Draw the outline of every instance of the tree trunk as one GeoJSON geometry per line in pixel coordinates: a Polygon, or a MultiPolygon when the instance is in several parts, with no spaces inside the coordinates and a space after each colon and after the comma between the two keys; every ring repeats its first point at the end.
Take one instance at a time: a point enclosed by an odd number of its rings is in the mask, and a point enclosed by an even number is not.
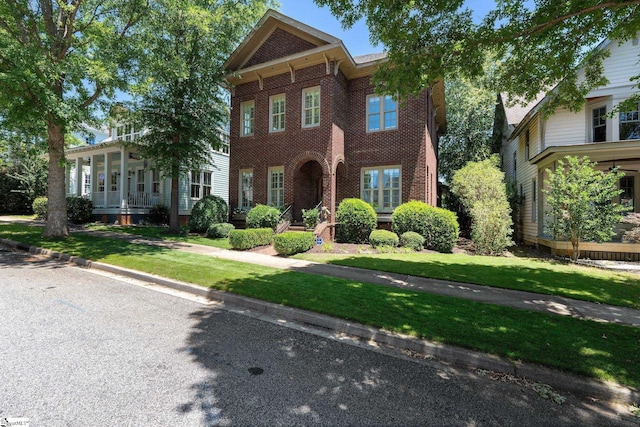
{"type": "Polygon", "coordinates": [[[179,232],[179,174],[172,171],[171,187],[170,202],[170,211],[169,232],[176,234],[179,232]]]}
{"type": "Polygon", "coordinates": [[[66,189],[65,180],[64,143],[64,129],[62,125],[51,122],[47,122],[48,130],[49,159],[48,172],[48,186],[47,193],[48,197],[47,214],[47,222],[44,234],[45,237],[65,237],[69,235],[69,231],[67,223],[66,189]]]}
{"type": "Polygon", "coordinates": [[[572,244],[572,257],[571,257],[573,261],[576,261],[579,257],[580,252],[579,251],[579,239],[575,238],[572,238],[571,242],[572,244]]]}

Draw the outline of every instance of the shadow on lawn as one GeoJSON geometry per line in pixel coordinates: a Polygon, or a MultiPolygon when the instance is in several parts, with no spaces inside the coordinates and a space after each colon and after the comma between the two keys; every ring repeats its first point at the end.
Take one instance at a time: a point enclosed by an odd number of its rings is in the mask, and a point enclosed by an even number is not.
{"type": "Polygon", "coordinates": [[[627,274],[594,275],[578,268],[564,271],[540,261],[531,261],[530,265],[525,266],[522,262],[514,265],[504,262],[497,265],[485,265],[475,262],[471,256],[468,262],[443,262],[427,257],[418,261],[399,260],[380,257],[356,256],[330,260],[331,264],[361,268],[407,275],[506,288],[551,295],[559,295],[571,298],[636,308],[640,308],[640,279],[627,274]]]}
{"type": "MultiPolygon", "coordinates": [[[[536,413],[540,400],[535,394],[517,387],[499,386],[464,371],[447,373],[402,361],[389,362],[382,356],[370,357],[362,350],[258,321],[224,320],[234,315],[208,308],[192,313],[194,325],[187,339],[190,355],[211,374],[207,381],[193,384],[194,399],[178,407],[177,411],[189,411],[198,406],[204,410],[206,424],[331,424],[339,420],[344,424],[413,425],[437,422],[435,417],[442,416],[442,423],[453,420],[468,400],[477,408],[489,407],[499,401],[504,414],[519,411],[536,413]],[[375,418],[380,412],[391,418],[375,418]],[[447,383],[467,380],[464,385],[447,383]]],[[[236,280],[231,280],[218,287],[235,293],[323,313],[378,327],[539,363],[557,357],[561,368],[594,375],[604,370],[624,382],[638,383],[640,361],[634,348],[640,337],[640,330],[628,329],[629,334],[620,334],[620,329],[554,316],[544,315],[398,289],[288,271],[254,275],[236,280]],[[611,337],[602,340],[603,331],[611,337]],[[620,357],[628,357],[627,361],[621,364],[620,357]]],[[[545,408],[566,424],[595,425],[612,422],[603,413],[597,414],[592,407],[548,404],[545,408]]],[[[476,411],[471,418],[458,421],[471,425],[481,421],[483,411],[476,411]]]]}

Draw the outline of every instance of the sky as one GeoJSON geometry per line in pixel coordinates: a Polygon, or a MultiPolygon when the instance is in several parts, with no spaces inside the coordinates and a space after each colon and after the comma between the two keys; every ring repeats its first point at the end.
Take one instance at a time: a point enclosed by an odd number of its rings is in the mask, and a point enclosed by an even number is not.
{"type": "MultiPolygon", "coordinates": [[[[315,4],[313,0],[279,0],[281,6],[279,10],[283,14],[315,28],[342,40],[350,54],[354,56],[380,52],[384,50],[383,46],[379,45],[375,46],[370,43],[369,38],[369,32],[363,19],[360,21],[349,30],[344,30],[337,18],[332,15],[327,7],[320,7],[315,4]]],[[[491,0],[466,0],[465,4],[472,10],[474,19],[479,21],[489,10],[495,3],[491,0]]]]}

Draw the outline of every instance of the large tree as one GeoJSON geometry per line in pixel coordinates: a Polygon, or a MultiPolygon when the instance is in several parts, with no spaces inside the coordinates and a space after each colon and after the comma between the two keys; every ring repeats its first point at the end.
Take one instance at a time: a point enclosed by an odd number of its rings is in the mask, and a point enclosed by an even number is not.
{"type": "Polygon", "coordinates": [[[618,181],[623,175],[615,169],[607,173],[595,169],[595,164],[585,157],[568,156],[558,161],[555,170],[546,169],[548,177],[545,181],[545,187],[543,191],[547,196],[547,203],[550,209],[546,214],[548,218],[547,225],[552,232],[554,239],[568,239],[572,245],[572,259],[576,260],[579,256],[580,252],[579,246],[581,241],[592,240],[599,242],[610,241],[615,234],[613,230],[628,209],[620,204],[612,201],[623,192],[618,187],[618,181]]]}
{"type": "Polygon", "coordinates": [[[607,53],[595,47],[606,37],[622,42],[635,36],[640,29],[640,0],[540,0],[533,3],[529,0],[496,0],[494,9],[480,20],[474,20],[473,11],[466,7],[464,0],[395,0],[314,0],[320,5],[328,5],[347,27],[362,17],[366,19],[373,42],[383,42],[388,52],[389,62],[383,65],[374,78],[381,90],[402,95],[418,92],[442,77],[475,77],[485,73],[485,57],[489,51],[500,59],[494,66],[494,86],[525,102],[534,100],[541,91],[549,91],[560,82],[558,90],[553,92],[548,108],[561,104],[575,110],[581,107],[588,91],[603,84],[602,62],[607,53]],[[578,80],[578,71],[583,66],[586,70],[584,81],[578,80]]]}
{"type": "Polygon", "coordinates": [[[146,11],[146,0],[5,0],[0,2],[0,111],[9,129],[17,128],[28,134],[45,129],[49,156],[48,177],[48,219],[44,235],[51,237],[68,236],[65,190],[65,164],[64,160],[65,134],[81,121],[87,120],[94,110],[104,106],[100,102],[114,94],[115,88],[124,89],[127,83],[126,64],[132,59],[128,37],[132,27],[146,11]]]}
{"type": "Polygon", "coordinates": [[[248,0],[240,2],[233,0],[157,0],[152,3],[152,12],[143,20],[144,48],[139,55],[138,83],[134,88],[133,118],[148,131],[137,143],[144,155],[155,159],[157,167],[167,176],[171,177],[170,231],[178,232],[179,180],[182,173],[194,170],[209,162],[211,149],[220,146],[222,134],[228,119],[228,94],[224,88],[225,78],[224,62],[241,40],[264,13],[270,4],[269,0],[248,0]]]}

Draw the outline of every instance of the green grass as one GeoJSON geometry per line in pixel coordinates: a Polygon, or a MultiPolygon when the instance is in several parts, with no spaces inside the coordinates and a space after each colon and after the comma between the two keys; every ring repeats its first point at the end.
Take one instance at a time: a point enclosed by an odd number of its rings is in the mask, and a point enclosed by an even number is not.
{"type": "Polygon", "coordinates": [[[91,224],[86,226],[92,230],[104,231],[120,233],[131,234],[146,237],[196,244],[225,249],[231,249],[228,239],[224,238],[217,239],[209,238],[197,235],[187,235],[183,234],[177,235],[169,233],[167,227],[147,226],[122,226],[100,225],[91,224]]]}
{"type": "Polygon", "coordinates": [[[332,254],[297,254],[295,258],[327,263],[423,277],[527,291],[537,293],[562,296],[582,300],[640,309],[640,275],[616,272],[531,258],[474,256],[459,254],[440,254],[406,253],[404,254],[380,254],[354,255],[332,254]]]}
{"type": "Polygon", "coordinates": [[[409,335],[507,357],[516,360],[536,363],[605,380],[610,380],[636,387],[640,386],[640,329],[527,311],[418,292],[298,272],[286,271],[181,252],[159,247],[135,244],[126,241],[78,234],[63,240],[45,240],[41,238],[42,228],[0,224],[0,237],[7,238],[99,261],[147,272],[212,288],[334,316],[409,335]]]}

